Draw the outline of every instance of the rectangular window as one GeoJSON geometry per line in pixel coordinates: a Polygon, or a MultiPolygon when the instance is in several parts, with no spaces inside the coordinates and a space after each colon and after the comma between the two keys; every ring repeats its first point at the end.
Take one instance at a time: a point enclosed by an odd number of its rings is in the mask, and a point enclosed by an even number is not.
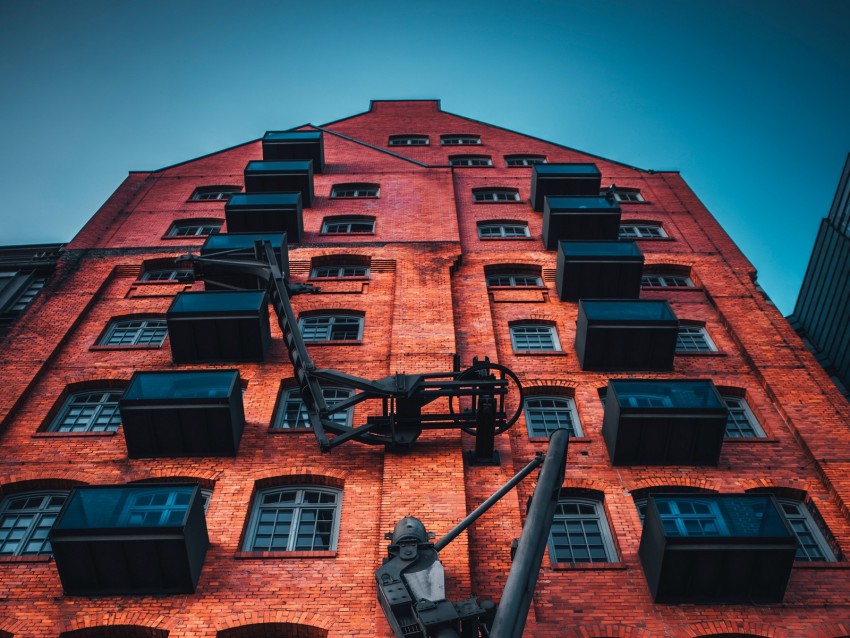
{"type": "Polygon", "coordinates": [[[478,227],[478,233],[480,238],[507,238],[530,237],[530,233],[527,225],[503,223],[489,224],[480,224],[478,227]]]}
{"type": "Polygon", "coordinates": [[[375,219],[349,218],[345,219],[337,218],[332,219],[327,219],[323,222],[322,231],[323,234],[349,234],[366,233],[370,234],[374,233],[375,227],[375,219]]]}
{"type": "Polygon", "coordinates": [[[639,191],[635,190],[618,190],[613,190],[613,194],[615,201],[623,203],[623,202],[628,203],[643,202],[644,199],[639,191]]]}
{"type": "Polygon", "coordinates": [[[506,155],[505,159],[507,167],[529,167],[538,164],[543,164],[547,162],[546,156],[542,155],[506,155]]]}
{"type": "Polygon", "coordinates": [[[389,146],[425,146],[429,145],[429,137],[424,135],[398,135],[394,136],[390,136],[388,143],[389,146]]]}
{"type": "Polygon", "coordinates": [[[561,351],[555,327],[553,326],[538,324],[522,324],[510,326],[510,334],[514,351],[561,351]]]}
{"type": "Polygon", "coordinates": [[[167,320],[155,319],[141,319],[139,320],[129,320],[113,321],[100,341],[98,345],[118,345],[122,346],[131,345],[161,346],[167,333],[167,320]]]}
{"type": "Polygon", "coordinates": [[[380,191],[379,185],[375,184],[341,184],[333,186],[331,193],[331,198],[375,198],[379,197],[380,191]]]}
{"type": "Polygon", "coordinates": [[[716,352],[717,348],[706,332],[705,328],[698,326],[690,326],[687,325],[679,327],[676,345],[676,353],[683,353],[716,352]]]}
{"type": "Polygon", "coordinates": [[[68,397],[58,415],[52,422],[47,431],[52,432],[74,433],[87,432],[115,432],[122,421],[118,404],[124,391],[118,390],[96,390],[98,391],[77,392],[68,397]]]}
{"type": "Polygon", "coordinates": [[[352,315],[319,315],[300,318],[300,324],[303,340],[307,342],[340,341],[356,341],[362,339],[363,317],[352,315]]]}
{"type": "Polygon", "coordinates": [[[547,438],[556,430],[560,428],[567,429],[572,437],[581,437],[582,433],[574,403],[572,399],[564,397],[531,396],[524,401],[524,412],[528,431],[530,438],[547,438]]]}
{"type": "Polygon", "coordinates": [[[480,136],[467,134],[450,134],[441,136],[441,145],[480,145],[481,143],[480,136]]]}
{"type": "MultiPolygon", "coordinates": [[[[298,388],[291,388],[285,392],[272,427],[281,429],[310,428],[310,423],[308,413],[298,388]]],[[[353,393],[351,389],[327,387],[322,389],[322,394],[329,408],[351,397],[353,393]]],[[[351,426],[351,409],[343,412],[331,413],[329,419],[343,426],[351,426]]]]}
{"type": "Polygon", "coordinates": [[[663,275],[650,274],[642,276],[641,285],[644,288],[686,287],[693,287],[694,285],[692,281],[689,277],[677,275],[663,275]]]}
{"type": "Polygon", "coordinates": [[[728,410],[725,438],[757,438],[764,437],[765,435],[757,420],[750,410],[746,402],[743,398],[732,396],[722,396],[728,410]]]}
{"type": "Polygon", "coordinates": [[[368,277],[370,269],[366,266],[354,265],[341,265],[339,266],[318,266],[313,268],[311,274],[311,278],[345,278],[368,277]]]}
{"type": "Polygon", "coordinates": [[[550,559],[555,563],[605,563],[617,561],[612,537],[600,502],[592,499],[572,498],[561,498],[558,502],[552,524],[549,541],[550,559]]]}
{"type": "Polygon", "coordinates": [[[204,236],[216,234],[220,231],[223,222],[215,221],[176,221],[169,229],[167,233],[167,237],[177,237],[204,236]]]}
{"type": "Polygon", "coordinates": [[[161,269],[159,270],[152,270],[143,272],[140,278],[141,281],[161,282],[168,281],[186,283],[194,281],[194,273],[192,269],[161,269]]]}
{"type": "Polygon", "coordinates": [[[521,202],[519,192],[515,189],[497,188],[491,188],[487,189],[473,189],[473,202],[507,202],[521,202]]]}
{"type": "Polygon", "coordinates": [[[543,287],[543,280],[538,275],[515,273],[517,274],[496,274],[487,276],[487,287],[543,287]]]}
{"type": "Polygon", "coordinates": [[[482,155],[458,155],[454,156],[449,156],[449,164],[454,167],[489,167],[493,166],[492,160],[490,156],[482,155]]]}
{"type": "Polygon", "coordinates": [[[660,225],[641,224],[639,225],[622,224],[619,230],[619,239],[626,239],[634,238],[641,239],[656,239],[669,237],[660,225]]]}

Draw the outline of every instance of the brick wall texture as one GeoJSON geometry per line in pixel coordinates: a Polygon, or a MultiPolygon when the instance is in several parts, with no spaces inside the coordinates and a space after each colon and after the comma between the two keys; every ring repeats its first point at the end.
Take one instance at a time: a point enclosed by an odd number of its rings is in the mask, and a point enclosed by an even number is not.
{"type": "MultiPolygon", "coordinates": [[[[315,257],[353,255],[372,266],[369,278],[323,283],[322,293],[294,297],[295,312],[346,309],[364,314],[364,337],[356,343],[308,346],[316,365],[375,379],[398,372],[450,372],[455,352],[465,366],[483,355],[514,370],[529,391],[573,397],[583,435],[570,441],[564,488],[592,491],[601,498],[617,554],[613,563],[556,564],[546,552],[524,635],[541,638],[738,636],[831,638],[850,635],[850,454],[848,405],[755,281],[753,267],[677,173],[643,170],[442,111],[437,101],[375,101],[368,112],[323,126],[326,171],[315,176],[315,203],[303,211],[304,241],[288,246],[294,282],[307,283],[315,257]],[[639,241],[647,266],[684,268],[697,285],[690,289],[643,289],[641,298],[667,300],[680,319],[704,325],[718,352],[677,355],[672,373],[602,373],[581,371],[574,348],[578,303],[559,301],[555,288],[556,253],[542,246],[542,216],[530,204],[531,167],[505,167],[505,154],[544,154],[549,162],[595,162],[603,184],[640,190],[645,202],[622,203],[622,220],[660,223],[669,238],[639,241]],[[762,489],[803,499],[839,558],[836,562],[795,563],[784,601],[773,605],[653,604],[638,555],[642,527],[633,497],[664,486],[728,493],[762,489]],[[597,392],[612,378],[706,378],[743,396],[767,436],[726,441],[717,467],[612,467],[601,433],[604,409],[597,392]],[[515,321],[544,321],[555,327],[562,349],[554,353],[515,353],[508,326],[515,321]],[[531,290],[487,290],[485,268],[519,264],[542,274],[544,286],[531,290]],[[340,214],[375,217],[373,235],[323,236],[322,219],[340,214]],[[478,239],[477,224],[488,219],[527,223],[529,238],[478,239]],[[378,199],[330,199],[331,187],[344,181],[380,184],[378,199]],[[486,186],[518,188],[520,202],[473,203],[472,189],[486,186]],[[492,156],[493,167],[448,167],[448,156],[467,152],[492,156]],[[440,134],[479,134],[480,147],[440,146],[440,134]],[[429,134],[430,146],[387,146],[390,134],[429,134]]],[[[47,287],[0,346],[4,390],[0,394],[0,497],[31,491],[160,479],[194,480],[213,492],[206,517],[210,544],[195,594],[152,596],[64,596],[55,564],[49,557],[0,557],[0,636],[43,637],[391,637],[377,600],[374,573],[387,551],[384,536],[402,516],[415,515],[439,538],[547,446],[545,440],[529,438],[524,416],[496,441],[502,464],[477,468],[464,463],[462,452],[475,446],[471,436],[454,431],[425,432],[406,454],[351,441],[323,455],[309,430],[270,430],[282,387],[293,383],[293,374],[275,317],[267,362],[195,366],[172,364],[169,338],[158,348],[95,346],[112,317],[163,317],[177,291],[204,289],[204,283],[140,282],[144,263],[197,251],[205,237],[167,237],[172,222],[189,219],[224,220],[224,201],[188,201],[199,185],[242,185],[247,161],[263,158],[260,140],[154,172],[132,172],[69,245],[47,287]],[[70,388],[125,385],[134,371],[238,367],[243,381],[246,425],[237,457],[129,459],[121,427],[115,433],[75,435],[44,432],[70,388]],[[287,483],[337,485],[343,492],[338,546],[334,552],[258,555],[244,552],[240,545],[257,487],[287,483]]],[[[498,602],[510,567],[510,543],[519,536],[534,478],[525,481],[442,552],[449,599],[488,598],[498,602]]],[[[355,424],[379,409],[368,401],[354,409],[355,424]]]]}

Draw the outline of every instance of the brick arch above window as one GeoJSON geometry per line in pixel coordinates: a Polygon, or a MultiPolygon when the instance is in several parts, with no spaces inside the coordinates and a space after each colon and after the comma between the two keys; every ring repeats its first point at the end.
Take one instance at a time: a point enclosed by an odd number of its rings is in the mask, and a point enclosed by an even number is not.
{"type": "Polygon", "coordinates": [[[291,622],[264,622],[238,626],[228,629],[221,630],[216,633],[216,638],[326,638],[328,634],[328,629],[320,626],[291,622]]]}
{"type": "Polygon", "coordinates": [[[138,625],[122,624],[112,624],[88,627],[75,630],[65,631],[59,634],[60,638],[167,638],[169,632],[164,629],[157,628],[138,625]]]}
{"type": "Polygon", "coordinates": [[[334,278],[369,277],[370,273],[371,257],[368,255],[348,254],[317,255],[310,260],[310,277],[319,279],[334,278]]]}
{"type": "Polygon", "coordinates": [[[83,480],[87,475],[82,471],[68,471],[69,476],[56,475],[48,477],[31,478],[12,476],[0,483],[0,498],[12,495],[36,491],[68,491],[73,487],[87,485],[89,481],[83,480]]]}

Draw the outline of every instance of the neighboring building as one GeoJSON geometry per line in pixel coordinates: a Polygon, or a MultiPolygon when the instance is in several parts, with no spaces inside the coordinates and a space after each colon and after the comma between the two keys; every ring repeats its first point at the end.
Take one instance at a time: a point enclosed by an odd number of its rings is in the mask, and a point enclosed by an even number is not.
{"type": "Polygon", "coordinates": [[[29,307],[54,271],[59,254],[65,244],[0,246],[0,341],[4,337],[12,323],[29,307]]]}
{"type": "MultiPolygon", "coordinates": [[[[417,516],[438,539],[547,447],[547,437],[558,427],[572,431],[566,474],[524,635],[539,638],[732,636],[836,638],[850,635],[849,406],[785,320],[755,287],[755,270],[677,173],[640,169],[440,110],[439,101],[373,101],[368,112],[300,132],[320,132],[324,159],[271,167],[261,139],[159,170],[132,173],[63,251],[37,303],[10,328],[0,358],[0,637],[348,638],[392,635],[376,597],[375,572],[388,552],[385,536],[405,515],[417,516]],[[236,229],[278,233],[288,223],[288,269],[293,283],[318,285],[322,292],[295,296],[292,303],[316,366],[377,380],[398,373],[447,372],[485,356],[515,372],[525,389],[524,404],[513,390],[507,404],[523,411],[515,425],[495,438],[500,464],[473,466],[463,456],[475,443],[459,430],[425,431],[405,453],[349,440],[326,455],[318,449],[278,324],[259,293],[217,293],[214,303],[198,308],[196,292],[228,283],[211,265],[196,273],[180,256],[227,245],[236,229]],[[270,173],[282,194],[260,195],[270,173]]],[[[440,554],[451,601],[501,597],[535,480],[522,482],[440,554]]],[[[338,424],[363,424],[382,407],[365,401],[333,415],[338,424]]],[[[328,385],[321,391],[329,406],[349,399],[349,388],[328,385]]],[[[438,400],[425,413],[447,409],[438,400]]]]}
{"type": "Polygon", "coordinates": [[[848,155],[828,217],[822,220],[793,314],[788,317],[791,324],[845,396],[850,400],[850,155],[848,155]]]}

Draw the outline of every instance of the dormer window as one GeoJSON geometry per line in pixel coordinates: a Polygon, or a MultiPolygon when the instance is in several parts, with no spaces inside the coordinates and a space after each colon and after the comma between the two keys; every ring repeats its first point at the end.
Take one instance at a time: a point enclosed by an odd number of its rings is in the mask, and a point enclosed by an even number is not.
{"type": "Polygon", "coordinates": [[[468,134],[449,134],[447,135],[442,135],[440,139],[441,141],[441,145],[452,146],[467,145],[481,145],[481,141],[480,136],[468,134]]]}

